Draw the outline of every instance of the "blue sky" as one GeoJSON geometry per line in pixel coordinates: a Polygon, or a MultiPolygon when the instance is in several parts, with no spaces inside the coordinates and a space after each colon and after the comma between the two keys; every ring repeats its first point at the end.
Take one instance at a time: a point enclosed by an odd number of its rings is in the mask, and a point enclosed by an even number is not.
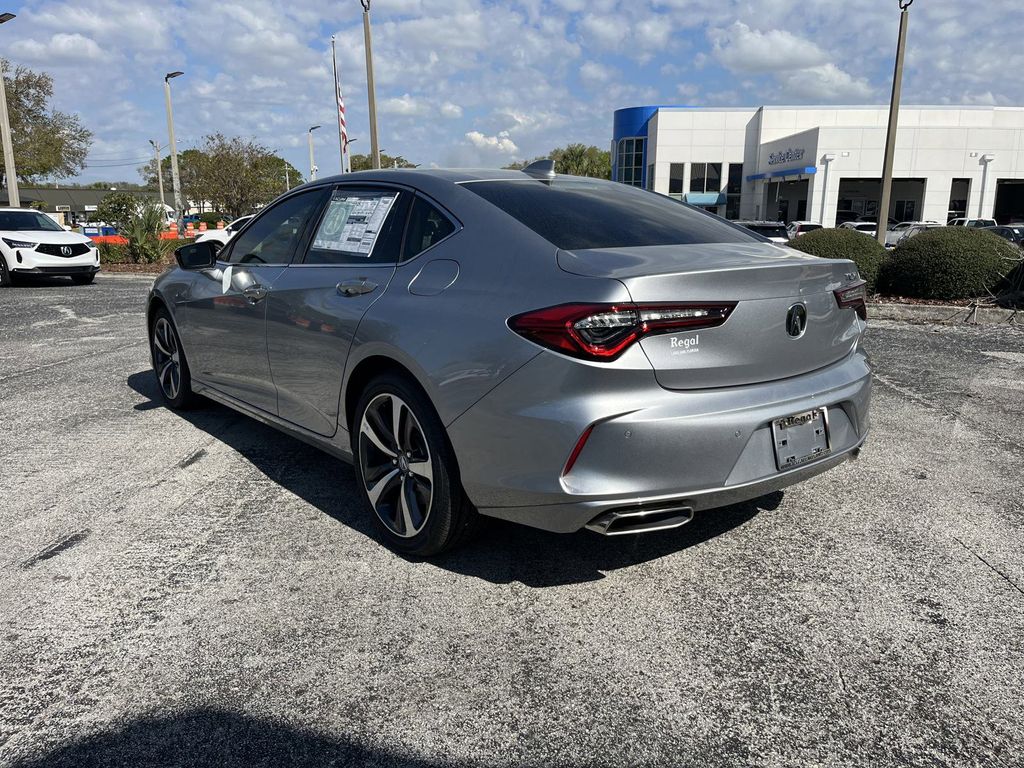
{"type": "MultiPolygon", "coordinates": [[[[897,0],[851,0],[813,3],[784,0],[521,0],[372,0],[381,149],[427,166],[499,166],[576,140],[608,147],[613,109],[641,104],[737,105],[887,102],[898,19],[897,0]]],[[[80,115],[96,137],[83,180],[139,180],[135,168],[149,155],[149,138],[167,143],[161,81],[165,72],[181,69],[187,74],[173,82],[179,151],[216,132],[253,138],[284,155],[306,173],[306,128],[321,122],[315,146],[322,175],[339,169],[329,54],[331,34],[337,35],[341,75],[355,152],[368,151],[361,9],[358,0],[267,2],[156,2],[152,0],[39,0],[11,8],[19,17],[0,28],[0,56],[55,76],[57,107],[80,115]]],[[[1024,104],[1024,53],[1019,38],[1024,12],[1018,0],[991,0],[982,13],[965,13],[964,4],[950,0],[918,0],[912,7],[904,97],[906,103],[1024,104]]]]}

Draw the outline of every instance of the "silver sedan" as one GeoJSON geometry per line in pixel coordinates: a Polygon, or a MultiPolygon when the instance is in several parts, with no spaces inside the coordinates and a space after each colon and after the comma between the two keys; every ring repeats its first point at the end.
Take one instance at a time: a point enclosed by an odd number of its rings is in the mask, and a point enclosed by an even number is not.
{"type": "Polygon", "coordinates": [[[354,463],[361,495],[385,542],[401,551],[426,556],[453,547],[484,514],[563,533],[588,528],[608,536],[671,528],[687,523],[695,512],[760,496],[823,472],[857,452],[867,435],[871,369],[859,343],[865,328],[865,288],[852,262],[816,258],[769,242],[729,222],[661,195],[610,182],[563,176],[542,165],[519,171],[379,171],[324,179],[291,191],[262,210],[223,248],[207,241],[178,249],[178,266],[157,278],[147,308],[153,365],[167,404],[183,409],[203,394],[354,463]]]}

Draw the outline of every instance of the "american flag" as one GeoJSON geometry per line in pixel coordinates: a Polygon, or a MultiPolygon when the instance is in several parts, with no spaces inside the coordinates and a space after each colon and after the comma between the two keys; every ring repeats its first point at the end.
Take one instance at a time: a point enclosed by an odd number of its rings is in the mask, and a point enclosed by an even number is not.
{"type": "Polygon", "coordinates": [[[341,138],[342,150],[343,156],[342,161],[344,165],[344,154],[346,154],[349,141],[348,138],[343,95],[340,83],[336,78],[336,94],[338,114],[339,129],[341,138]]]}

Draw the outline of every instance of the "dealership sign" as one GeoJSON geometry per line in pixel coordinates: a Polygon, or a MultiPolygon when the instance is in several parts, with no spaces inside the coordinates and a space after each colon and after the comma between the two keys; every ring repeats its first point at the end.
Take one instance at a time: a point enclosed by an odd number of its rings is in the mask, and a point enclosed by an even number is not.
{"type": "Polygon", "coordinates": [[[768,165],[771,166],[782,164],[795,163],[800,162],[804,156],[805,152],[804,148],[790,148],[769,154],[768,165]]]}

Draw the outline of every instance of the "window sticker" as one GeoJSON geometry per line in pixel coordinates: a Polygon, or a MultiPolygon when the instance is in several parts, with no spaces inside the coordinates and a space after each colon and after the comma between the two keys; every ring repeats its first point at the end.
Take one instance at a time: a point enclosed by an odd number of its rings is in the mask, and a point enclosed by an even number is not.
{"type": "Polygon", "coordinates": [[[381,228],[397,197],[397,194],[370,197],[357,195],[349,195],[343,193],[335,193],[324,216],[313,243],[313,249],[349,253],[370,257],[381,228]]]}

